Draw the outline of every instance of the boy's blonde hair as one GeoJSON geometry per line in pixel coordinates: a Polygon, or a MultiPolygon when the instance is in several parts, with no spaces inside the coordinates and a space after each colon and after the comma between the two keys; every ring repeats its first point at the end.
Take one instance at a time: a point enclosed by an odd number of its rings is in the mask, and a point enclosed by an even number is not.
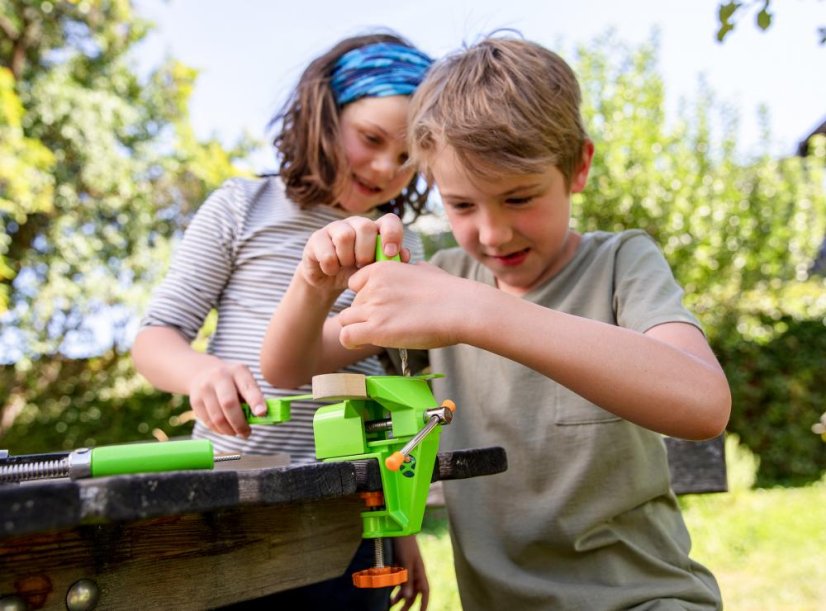
{"type": "Polygon", "coordinates": [[[421,168],[428,180],[432,179],[429,162],[442,146],[451,147],[464,167],[474,175],[490,178],[504,175],[542,173],[551,163],[561,170],[568,186],[581,165],[583,148],[587,136],[580,113],[581,92],[575,74],[561,57],[538,44],[518,38],[497,36],[488,38],[440,61],[432,68],[412,99],[410,115],[411,160],[421,168]]]}

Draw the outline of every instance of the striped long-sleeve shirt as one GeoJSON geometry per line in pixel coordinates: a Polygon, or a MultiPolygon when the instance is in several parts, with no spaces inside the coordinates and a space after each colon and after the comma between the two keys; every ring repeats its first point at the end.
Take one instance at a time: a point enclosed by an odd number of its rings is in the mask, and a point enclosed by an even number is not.
{"type": "MultiPolygon", "coordinates": [[[[280,178],[232,179],[212,194],[196,213],[177,249],[167,276],[154,292],[141,326],[164,326],[175,328],[190,341],[195,338],[209,312],[214,308],[218,311],[217,326],[207,350],[222,360],[247,364],[265,396],[272,397],[307,393],[310,389],[280,389],[269,385],[260,373],[259,355],[262,339],[273,311],[282,298],[301,259],[304,246],[312,233],[333,221],[348,217],[348,213],[329,206],[318,205],[304,210],[287,198],[280,178]]],[[[276,426],[254,426],[247,440],[213,433],[198,421],[192,436],[211,439],[217,451],[256,454],[288,453],[295,464],[315,461],[312,419],[317,403],[297,402],[292,404],[292,421],[276,426]]],[[[378,358],[372,357],[347,367],[344,371],[375,375],[383,373],[378,358]]],[[[411,250],[413,261],[422,259],[422,247],[417,235],[407,231],[404,245],[411,250]]],[[[331,316],[349,306],[353,298],[352,291],[344,291],[331,310],[331,316]]],[[[301,346],[284,345],[283,350],[301,350],[301,346]]]]}

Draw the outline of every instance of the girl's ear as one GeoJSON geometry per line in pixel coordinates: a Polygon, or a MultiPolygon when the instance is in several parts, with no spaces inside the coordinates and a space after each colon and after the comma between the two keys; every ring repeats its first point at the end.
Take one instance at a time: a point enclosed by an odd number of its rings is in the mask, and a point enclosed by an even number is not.
{"type": "Polygon", "coordinates": [[[587,184],[587,180],[591,165],[594,153],[594,147],[593,142],[589,140],[585,140],[583,147],[581,164],[576,173],[572,176],[571,185],[571,192],[576,193],[581,192],[587,184]]]}

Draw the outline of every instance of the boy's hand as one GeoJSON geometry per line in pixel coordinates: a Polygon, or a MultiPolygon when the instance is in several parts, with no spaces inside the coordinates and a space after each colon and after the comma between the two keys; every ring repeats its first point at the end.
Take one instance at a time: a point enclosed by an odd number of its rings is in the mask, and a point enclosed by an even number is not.
{"type": "Polygon", "coordinates": [[[349,287],[357,293],[352,305],[336,317],[342,328],[339,337],[341,344],[348,348],[370,345],[395,348],[426,349],[451,345],[459,342],[458,335],[462,326],[468,321],[469,305],[473,303],[477,283],[455,277],[429,264],[406,265],[388,263],[370,266],[355,273],[350,279],[349,287]]]}
{"type": "Polygon", "coordinates": [[[249,437],[250,429],[240,405],[242,400],[251,406],[253,413],[260,415],[266,411],[264,398],[248,367],[239,363],[229,363],[216,359],[215,366],[204,369],[191,382],[189,392],[190,403],[197,418],[206,426],[219,434],[249,437]]]}
{"type": "Polygon", "coordinates": [[[381,234],[385,253],[390,258],[399,253],[403,261],[409,260],[409,252],[401,247],[403,232],[403,226],[400,219],[394,214],[388,214],[375,221],[362,217],[356,216],[331,223],[311,236],[305,247],[301,263],[298,271],[308,284],[321,291],[340,292],[347,288],[348,279],[359,269],[375,261],[376,236],[381,234]]]}

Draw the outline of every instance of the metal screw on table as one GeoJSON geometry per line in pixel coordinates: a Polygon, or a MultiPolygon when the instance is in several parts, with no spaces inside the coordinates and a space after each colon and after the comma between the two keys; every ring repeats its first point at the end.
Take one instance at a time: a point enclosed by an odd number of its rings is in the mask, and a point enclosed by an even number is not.
{"type": "Polygon", "coordinates": [[[99,597],[99,590],[97,584],[93,580],[84,578],[77,581],[69,587],[66,597],[66,605],[69,611],[90,611],[96,607],[99,597]]]}

